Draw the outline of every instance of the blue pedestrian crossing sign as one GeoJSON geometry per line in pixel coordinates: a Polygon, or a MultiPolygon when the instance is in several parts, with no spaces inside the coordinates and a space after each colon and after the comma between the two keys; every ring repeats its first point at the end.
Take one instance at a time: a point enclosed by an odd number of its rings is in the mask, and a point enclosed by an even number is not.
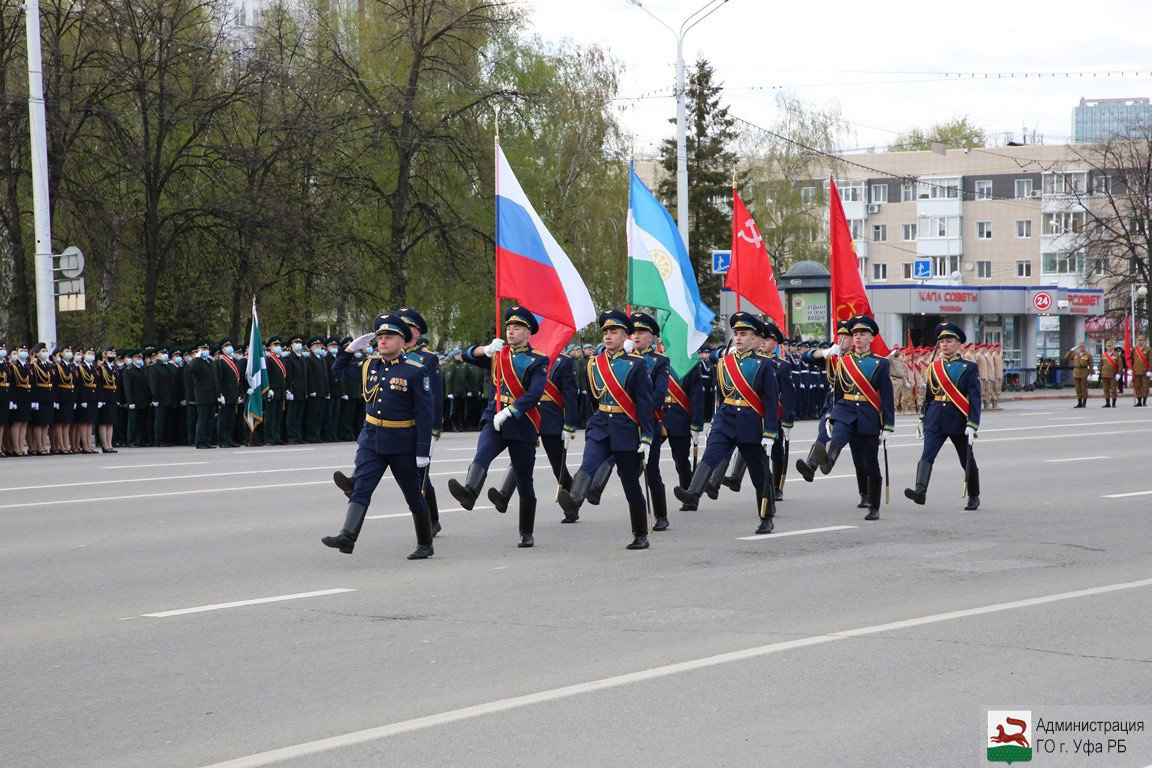
{"type": "Polygon", "coordinates": [[[711,270],[713,274],[726,274],[729,269],[731,262],[731,250],[714,250],[712,253],[712,266],[711,270]]]}
{"type": "Polygon", "coordinates": [[[927,258],[915,259],[913,263],[913,278],[918,280],[931,279],[932,265],[931,259],[927,258]]]}

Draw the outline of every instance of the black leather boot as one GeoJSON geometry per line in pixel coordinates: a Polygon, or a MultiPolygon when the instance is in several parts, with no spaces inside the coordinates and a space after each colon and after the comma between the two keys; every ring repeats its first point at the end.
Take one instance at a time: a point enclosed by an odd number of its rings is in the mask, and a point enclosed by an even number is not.
{"type": "Polygon", "coordinates": [[[515,473],[509,468],[499,488],[493,487],[489,488],[487,495],[489,500],[495,507],[498,512],[505,513],[509,505],[511,496],[515,488],[515,473]]]}
{"type": "Polygon", "coordinates": [[[775,481],[773,487],[776,502],[783,501],[783,494],[781,486],[781,480],[784,469],[784,462],[782,457],[780,461],[772,460],[771,465],[772,475],[775,481]]]}
{"type": "Polygon", "coordinates": [[[1110,408],[1111,406],[1111,399],[1107,397],[1106,396],[1103,408],[1110,408]]]}
{"type": "Polygon", "coordinates": [[[769,488],[769,494],[766,495],[761,492],[757,492],[757,499],[758,503],[757,510],[760,517],[760,523],[755,533],[760,535],[772,533],[774,526],[774,518],[776,511],[774,494],[771,493],[774,486],[773,477],[767,467],[766,470],[770,474],[764,479],[769,488]]]}
{"type": "Polygon", "coordinates": [[[630,550],[649,549],[647,530],[647,514],[645,505],[642,501],[638,503],[629,503],[629,513],[634,539],[632,543],[628,544],[626,548],[630,550]]]}
{"type": "Polygon", "coordinates": [[[347,496],[349,496],[353,493],[354,487],[354,482],[352,478],[339,471],[333,472],[333,481],[338,488],[347,496]]]}
{"type": "Polygon", "coordinates": [[[659,488],[650,488],[650,497],[654,515],[653,531],[663,531],[669,528],[667,505],[666,486],[659,486],[659,488]]]}
{"type": "Polygon", "coordinates": [[[719,492],[725,472],[725,466],[719,466],[713,470],[704,488],[704,492],[710,499],[714,500],[718,499],[719,492]]]}
{"type": "Polygon", "coordinates": [[[537,503],[535,499],[529,500],[525,500],[521,498],[519,506],[519,526],[520,540],[517,547],[524,548],[530,548],[534,546],[534,540],[533,536],[536,507],[537,503]]]}
{"type": "Polygon", "coordinates": [[[604,462],[595,472],[585,498],[588,503],[595,505],[600,503],[601,496],[607,485],[613,469],[613,465],[604,462]]]}
{"type": "Polygon", "coordinates": [[[879,478],[868,477],[868,499],[869,503],[868,512],[864,519],[870,521],[879,520],[880,516],[879,511],[881,499],[882,480],[879,478]]]}
{"type": "Polygon", "coordinates": [[[426,473],[423,488],[424,496],[429,512],[432,534],[434,538],[442,529],[439,521],[438,506],[436,495],[434,487],[428,479],[426,473]]]}
{"type": "Polygon", "coordinates": [[[835,464],[842,450],[843,446],[839,446],[833,443],[829,442],[826,453],[824,462],[820,466],[821,473],[825,475],[829,474],[832,468],[835,464]]]}
{"type": "Polygon", "coordinates": [[[416,531],[418,546],[406,559],[410,560],[426,559],[434,554],[433,543],[433,529],[430,517],[426,511],[422,510],[417,513],[413,513],[414,526],[416,531]]]}
{"type": "Polygon", "coordinates": [[[701,460],[693,474],[689,487],[685,489],[678,486],[674,490],[674,496],[683,503],[682,511],[693,511],[697,509],[700,497],[714,469],[701,460]]]}
{"type": "Polygon", "coordinates": [[[558,501],[564,513],[563,523],[575,523],[579,518],[579,510],[584,500],[592,479],[588,472],[578,471],[572,481],[572,486],[570,490],[562,489],[558,495],[558,501]]]}
{"type": "Polygon", "coordinates": [[[811,447],[808,455],[807,460],[797,459],[796,464],[797,470],[806,482],[812,482],[817,467],[823,460],[825,453],[825,447],[823,443],[819,442],[815,442],[811,447]]]}
{"type": "Polygon", "coordinates": [[[449,489],[451,493],[460,503],[465,510],[472,510],[487,475],[487,471],[480,465],[474,463],[469,466],[466,475],[465,483],[462,485],[453,478],[449,480],[449,489]]]}
{"type": "Polygon", "coordinates": [[[727,487],[734,492],[739,492],[746,467],[742,454],[738,451],[734,451],[732,459],[728,467],[727,475],[722,479],[721,484],[727,487]]]}
{"type": "Polygon", "coordinates": [[[973,465],[968,475],[968,498],[966,506],[963,508],[967,511],[973,511],[979,508],[980,502],[980,480],[978,468],[973,461],[973,465]]]}
{"type": "Polygon", "coordinates": [[[859,502],[856,508],[863,509],[868,509],[867,480],[867,475],[857,470],[856,477],[858,486],[859,502]]]}
{"type": "Polygon", "coordinates": [[[925,504],[926,498],[926,493],[929,483],[933,465],[925,461],[919,461],[916,469],[915,488],[906,488],[904,492],[905,496],[919,505],[925,504]]]}
{"type": "Polygon", "coordinates": [[[355,543],[362,528],[366,516],[367,508],[362,504],[350,502],[348,506],[344,526],[340,533],[335,536],[327,536],[322,538],[322,543],[329,547],[339,549],[341,553],[349,554],[353,552],[355,543]]]}

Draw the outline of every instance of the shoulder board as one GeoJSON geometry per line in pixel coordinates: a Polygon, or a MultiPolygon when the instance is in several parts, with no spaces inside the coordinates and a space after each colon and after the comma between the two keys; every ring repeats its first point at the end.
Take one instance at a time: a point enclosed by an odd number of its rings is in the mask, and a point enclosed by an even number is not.
{"type": "Polygon", "coordinates": [[[405,363],[409,364],[422,369],[424,366],[422,362],[412,361],[414,360],[405,359],[405,363]]]}
{"type": "Polygon", "coordinates": [[[645,358],[641,355],[637,354],[633,352],[634,353],[627,353],[625,356],[634,360],[642,360],[645,358]]]}

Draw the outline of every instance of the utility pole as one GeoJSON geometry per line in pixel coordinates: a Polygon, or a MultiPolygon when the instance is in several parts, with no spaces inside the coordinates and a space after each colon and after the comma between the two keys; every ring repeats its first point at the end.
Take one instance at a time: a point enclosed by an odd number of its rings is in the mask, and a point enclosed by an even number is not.
{"type": "Polygon", "coordinates": [[[57,342],[54,287],[53,258],[49,197],[45,107],[44,102],[39,7],[38,0],[26,0],[25,4],[29,92],[28,96],[35,241],[35,274],[38,340],[52,346],[57,342]]]}

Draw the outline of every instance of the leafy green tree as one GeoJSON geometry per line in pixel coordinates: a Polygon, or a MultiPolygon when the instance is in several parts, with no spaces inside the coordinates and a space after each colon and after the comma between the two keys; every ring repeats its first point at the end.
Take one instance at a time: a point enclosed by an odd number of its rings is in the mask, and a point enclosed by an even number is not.
{"type": "Polygon", "coordinates": [[[972,123],[968,116],[959,116],[951,120],[933,125],[927,128],[914,127],[907,132],[899,135],[888,147],[888,152],[932,150],[934,144],[938,143],[949,149],[977,148],[987,146],[988,140],[986,131],[972,123]]]}

